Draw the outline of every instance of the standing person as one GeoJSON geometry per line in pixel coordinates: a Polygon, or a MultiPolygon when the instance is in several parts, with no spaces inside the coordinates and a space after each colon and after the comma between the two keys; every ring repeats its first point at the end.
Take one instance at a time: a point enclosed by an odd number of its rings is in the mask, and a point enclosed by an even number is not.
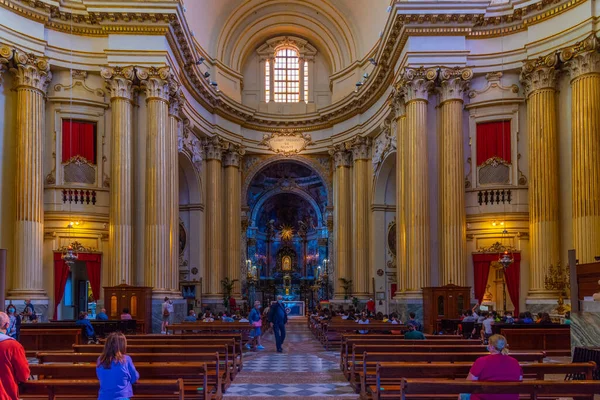
{"type": "MultiPolygon", "coordinates": [[[[523,372],[521,367],[515,358],[508,356],[508,345],[505,337],[501,335],[495,334],[489,338],[488,350],[490,355],[478,358],[473,364],[466,380],[477,381],[517,382],[522,380],[523,372]]],[[[466,395],[461,395],[461,399],[480,400],[519,400],[519,394],[503,394],[499,395],[489,394],[471,394],[470,396],[466,395]]]]}
{"type": "Polygon", "coordinates": [[[287,324],[288,320],[287,314],[283,302],[282,297],[280,294],[277,298],[277,302],[271,305],[269,315],[270,326],[272,327],[275,335],[277,352],[282,353],[283,351],[282,346],[286,336],[285,324],[287,324]]]}
{"type": "Polygon", "coordinates": [[[120,332],[113,332],[108,336],[102,353],[97,362],[96,372],[100,385],[100,389],[98,395],[98,400],[124,400],[133,397],[132,385],[139,380],[139,374],[135,368],[130,356],[126,355],[126,350],[127,344],[125,336],[120,332]]]}
{"type": "Polygon", "coordinates": [[[8,328],[6,334],[11,337],[18,340],[18,335],[20,328],[21,317],[16,313],[16,308],[11,302],[7,308],[6,314],[9,315],[10,323],[8,328]]]}
{"type": "Polygon", "coordinates": [[[163,334],[167,334],[167,327],[171,321],[174,310],[172,301],[167,297],[164,298],[164,302],[162,305],[162,318],[161,333],[163,334]]]}
{"type": "Polygon", "coordinates": [[[485,318],[482,323],[482,327],[481,334],[484,344],[487,344],[488,339],[492,336],[493,332],[492,329],[492,325],[495,321],[492,313],[485,313],[485,318]]]}
{"type": "Polygon", "coordinates": [[[374,315],[376,310],[376,306],[375,301],[371,298],[370,297],[368,301],[366,304],[367,311],[371,314],[374,315]]]}
{"type": "Polygon", "coordinates": [[[30,299],[26,299],[25,302],[25,307],[23,313],[23,315],[27,317],[27,320],[32,321],[36,319],[37,319],[35,313],[34,305],[32,304],[30,299]]]}
{"type": "Polygon", "coordinates": [[[0,311],[0,399],[15,400],[19,400],[18,389],[18,383],[27,381],[30,376],[30,372],[27,360],[25,356],[25,352],[21,344],[11,337],[6,334],[10,323],[10,317],[5,313],[0,311]]]}
{"type": "Polygon", "coordinates": [[[261,333],[262,321],[260,309],[260,301],[255,301],[254,306],[249,315],[248,319],[253,328],[251,332],[252,341],[252,345],[248,344],[247,348],[254,348],[258,350],[263,350],[264,348],[261,343],[261,339],[262,331],[261,333]]]}

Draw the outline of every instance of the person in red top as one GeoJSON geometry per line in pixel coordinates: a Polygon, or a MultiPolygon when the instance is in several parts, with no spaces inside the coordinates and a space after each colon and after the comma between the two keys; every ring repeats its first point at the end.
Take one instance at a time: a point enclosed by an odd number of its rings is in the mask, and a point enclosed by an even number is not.
{"type": "Polygon", "coordinates": [[[28,380],[30,376],[30,372],[24,349],[20,343],[10,336],[6,335],[10,322],[8,315],[4,312],[0,312],[0,400],[19,400],[18,389],[18,382],[24,382],[28,380]]]}
{"type": "MultiPolygon", "coordinates": [[[[488,339],[488,349],[490,355],[478,358],[470,369],[467,380],[478,381],[515,382],[522,381],[523,372],[521,367],[516,359],[508,355],[508,345],[505,337],[501,335],[495,334],[488,339]]],[[[471,394],[469,400],[519,400],[519,394],[471,394]]],[[[461,399],[469,399],[468,395],[461,395],[461,399]]]]}
{"type": "Polygon", "coordinates": [[[372,314],[374,314],[376,310],[376,305],[372,298],[370,298],[368,302],[366,304],[367,310],[372,314]]]}

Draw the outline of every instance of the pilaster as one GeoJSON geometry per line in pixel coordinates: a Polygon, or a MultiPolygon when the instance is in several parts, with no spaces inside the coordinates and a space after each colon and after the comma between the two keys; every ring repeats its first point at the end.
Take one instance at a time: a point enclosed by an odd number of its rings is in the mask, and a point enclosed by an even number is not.
{"type": "Polygon", "coordinates": [[[17,142],[16,184],[15,191],[16,199],[15,250],[13,274],[13,288],[8,297],[46,298],[46,293],[43,288],[43,267],[42,263],[44,214],[43,203],[43,176],[42,172],[45,117],[45,97],[47,88],[52,78],[48,62],[43,58],[16,50],[13,57],[13,64],[11,71],[15,77],[15,88],[17,92],[17,119],[16,130],[17,142]]]}
{"type": "Polygon", "coordinates": [[[545,272],[551,265],[556,266],[560,261],[559,203],[558,142],[556,108],[556,85],[558,57],[555,53],[525,63],[522,70],[521,77],[527,96],[527,119],[528,123],[529,179],[528,201],[529,205],[530,261],[529,271],[530,279],[528,298],[556,298],[555,293],[545,289],[545,272]]]}
{"type": "Polygon", "coordinates": [[[170,251],[170,261],[168,274],[169,286],[174,291],[173,295],[181,295],[179,288],[179,173],[178,144],[179,132],[183,128],[180,113],[182,107],[185,100],[178,84],[173,80],[171,83],[168,115],[169,113],[169,133],[167,147],[169,169],[170,219],[169,227],[170,251]]]}
{"type": "Polygon", "coordinates": [[[405,161],[406,157],[405,150],[406,110],[404,99],[401,91],[396,90],[394,94],[393,105],[394,116],[396,119],[396,141],[397,145],[396,158],[396,240],[397,290],[394,297],[406,290],[407,272],[406,241],[406,212],[407,208],[406,199],[406,172],[405,161]]]}
{"type": "MultiPolygon", "coordinates": [[[[240,166],[241,160],[245,151],[241,146],[230,144],[228,149],[223,155],[223,164],[225,171],[225,203],[226,247],[225,245],[225,276],[233,280],[241,281],[240,277],[241,259],[241,238],[240,231],[241,227],[240,223],[241,219],[241,183],[240,166]]],[[[233,296],[241,300],[241,285],[239,282],[234,285],[233,296]]]]}
{"type": "Polygon", "coordinates": [[[133,214],[132,209],[133,195],[132,191],[133,183],[132,117],[133,111],[133,90],[134,68],[130,67],[110,67],[101,69],[101,75],[105,80],[111,96],[111,121],[112,125],[111,152],[111,180],[109,222],[109,254],[107,266],[107,286],[115,286],[121,284],[132,284],[133,256],[133,214]]]}
{"type": "Polygon", "coordinates": [[[441,135],[440,141],[441,151],[440,177],[441,229],[440,239],[441,243],[441,285],[452,284],[463,286],[467,284],[466,235],[466,217],[464,183],[463,126],[463,98],[473,74],[469,68],[444,68],[440,70],[440,80],[438,91],[440,97],[441,135]]]}
{"type": "Polygon", "coordinates": [[[350,231],[352,226],[351,189],[351,176],[352,156],[344,144],[338,144],[330,150],[333,160],[335,170],[334,181],[334,214],[333,229],[335,252],[335,259],[334,264],[336,281],[333,282],[335,287],[334,296],[336,300],[344,300],[344,292],[339,281],[340,278],[349,279],[353,279],[351,270],[352,264],[352,247],[350,231]]]}

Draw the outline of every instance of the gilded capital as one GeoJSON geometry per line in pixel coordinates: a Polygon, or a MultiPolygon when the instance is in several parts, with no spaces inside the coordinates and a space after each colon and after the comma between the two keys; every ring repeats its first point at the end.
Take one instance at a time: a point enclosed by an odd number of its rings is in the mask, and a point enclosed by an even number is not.
{"type": "Polygon", "coordinates": [[[224,152],[223,157],[223,165],[226,167],[231,166],[239,168],[241,161],[242,157],[245,153],[244,149],[241,145],[230,144],[228,150],[224,152]]]}
{"type": "Polygon", "coordinates": [[[5,45],[0,45],[0,84],[2,83],[3,75],[4,72],[8,70],[8,65],[11,60],[13,57],[13,49],[5,45]]]}
{"type": "Polygon", "coordinates": [[[350,167],[352,164],[352,155],[346,148],[345,144],[338,144],[333,146],[329,151],[330,154],[333,158],[335,168],[342,167],[350,167]]]}
{"type": "Polygon", "coordinates": [[[362,160],[366,160],[370,159],[371,139],[359,136],[357,136],[349,142],[349,146],[352,152],[354,162],[355,161],[362,160]]]}
{"type": "Polygon", "coordinates": [[[15,51],[14,56],[14,65],[11,69],[11,72],[15,75],[17,88],[22,87],[26,87],[33,88],[45,93],[52,78],[49,65],[46,59],[42,57],[38,57],[31,53],[25,53],[21,51],[15,51]]]}
{"type": "Polygon", "coordinates": [[[442,68],[439,73],[440,83],[438,88],[438,92],[440,96],[440,104],[448,100],[463,100],[464,95],[469,86],[469,82],[473,76],[472,69],[456,67],[454,68],[442,68]]]}
{"type": "Polygon", "coordinates": [[[427,101],[429,94],[433,87],[438,74],[437,70],[433,68],[426,69],[425,67],[413,68],[409,67],[405,67],[402,72],[400,81],[397,87],[402,93],[403,96],[406,103],[415,100],[422,100],[427,101]]]}
{"type": "Polygon", "coordinates": [[[600,73],[600,53],[598,53],[600,46],[599,39],[594,35],[592,35],[587,38],[577,43],[573,46],[563,49],[559,54],[561,61],[565,63],[566,67],[570,74],[572,79],[574,79],[587,74],[596,73],[600,73]]]}
{"type": "Polygon", "coordinates": [[[134,68],[130,65],[125,67],[108,67],[102,68],[100,74],[105,80],[107,85],[107,89],[109,89],[111,94],[111,98],[121,98],[132,101],[133,97],[133,90],[134,68]]]}
{"type": "Polygon", "coordinates": [[[554,53],[547,56],[542,56],[535,60],[526,61],[523,66],[520,78],[524,88],[527,98],[533,91],[549,88],[555,89],[557,77],[557,71],[556,67],[558,63],[558,56],[554,53]]]}
{"type": "Polygon", "coordinates": [[[135,69],[136,75],[145,89],[147,100],[162,100],[168,103],[173,81],[173,77],[169,67],[165,66],[166,67],[151,67],[147,68],[143,67],[138,67],[135,69]]]}
{"type": "Polygon", "coordinates": [[[204,142],[205,156],[206,160],[217,160],[222,161],[223,153],[226,147],[222,139],[217,136],[208,139],[204,142]]]}

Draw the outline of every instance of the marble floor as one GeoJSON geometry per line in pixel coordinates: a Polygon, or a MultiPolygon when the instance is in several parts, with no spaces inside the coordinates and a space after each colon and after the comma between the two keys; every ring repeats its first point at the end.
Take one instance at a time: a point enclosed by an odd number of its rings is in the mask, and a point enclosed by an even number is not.
{"type": "Polygon", "coordinates": [[[287,335],[283,348],[283,353],[276,353],[275,348],[275,343],[273,334],[265,334],[262,339],[266,350],[245,353],[244,368],[236,377],[224,396],[224,399],[233,400],[249,398],[284,398],[290,400],[313,399],[329,399],[333,397],[344,399],[359,399],[342,374],[339,367],[339,353],[325,350],[309,331],[303,318],[301,321],[292,321],[287,327],[287,335]]]}

